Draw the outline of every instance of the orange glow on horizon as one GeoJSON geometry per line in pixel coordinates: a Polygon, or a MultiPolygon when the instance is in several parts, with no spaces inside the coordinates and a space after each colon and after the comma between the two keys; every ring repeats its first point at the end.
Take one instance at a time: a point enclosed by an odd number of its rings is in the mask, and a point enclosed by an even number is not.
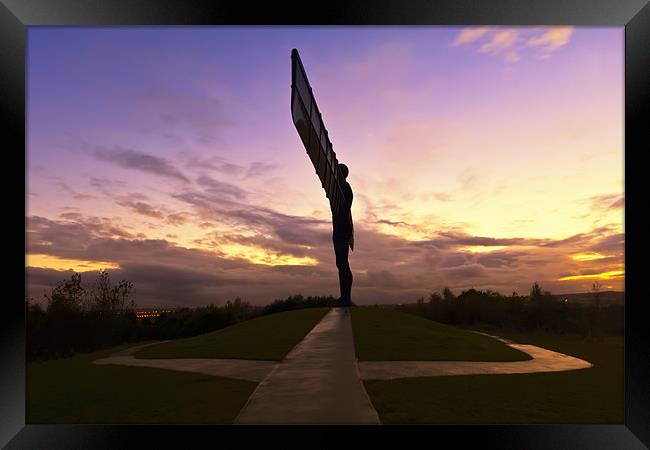
{"type": "Polygon", "coordinates": [[[276,253],[262,247],[256,246],[251,246],[239,244],[220,245],[220,250],[224,257],[229,258],[244,259],[252,263],[272,266],[289,265],[312,266],[320,263],[317,259],[309,257],[299,257],[291,255],[276,253]]]}
{"type": "Polygon", "coordinates": [[[29,267],[51,269],[59,271],[64,271],[71,270],[77,272],[84,272],[97,271],[103,269],[118,269],[121,267],[117,264],[112,262],[98,261],[89,261],[73,259],[61,258],[54,256],[42,254],[26,254],[25,266],[29,267]]]}
{"type": "Polygon", "coordinates": [[[582,275],[578,275],[559,278],[558,281],[569,281],[573,280],[594,279],[599,279],[606,280],[615,279],[619,278],[624,277],[625,272],[622,270],[618,270],[612,271],[605,272],[598,274],[582,275]]]}
{"type": "Polygon", "coordinates": [[[468,252],[473,253],[489,253],[489,252],[501,250],[507,248],[507,246],[489,246],[478,245],[474,246],[470,246],[460,247],[459,250],[468,252]]]}
{"type": "Polygon", "coordinates": [[[578,261],[589,261],[601,259],[606,258],[606,256],[596,252],[588,252],[586,253],[582,253],[576,254],[571,256],[572,259],[578,261]]]}

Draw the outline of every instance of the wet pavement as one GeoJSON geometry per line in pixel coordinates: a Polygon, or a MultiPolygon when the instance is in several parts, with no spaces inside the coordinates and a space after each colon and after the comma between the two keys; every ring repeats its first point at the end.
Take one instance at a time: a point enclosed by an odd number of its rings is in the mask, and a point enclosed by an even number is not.
{"type": "Polygon", "coordinates": [[[199,373],[215,376],[219,376],[258,382],[262,381],[275,367],[279,363],[271,361],[228,359],[186,358],[160,359],[140,359],[133,357],[134,353],[145,347],[154,344],[150,343],[129,348],[105,358],[95,360],[93,364],[114,364],[139,367],[148,367],[199,373]]]}
{"type": "Polygon", "coordinates": [[[349,308],[332,308],[329,312],[256,389],[236,419],[235,424],[380,424],[378,414],[372,405],[359,376],[354,347],[349,308]]]}

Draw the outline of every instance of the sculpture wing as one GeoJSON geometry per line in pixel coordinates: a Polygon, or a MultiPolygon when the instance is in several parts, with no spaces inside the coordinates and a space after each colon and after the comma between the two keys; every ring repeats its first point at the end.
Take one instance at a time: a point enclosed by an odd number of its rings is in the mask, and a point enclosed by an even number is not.
{"type": "Polygon", "coordinates": [[[292,118],[301,139],[329,200],[332,211],[336,214],[344,203],[345,197],[341,184],[343,178],[340,172],[337,159],[317,105],[297,50],[293,49],[291,54],[292,64],[291,107],[292,118]]]}

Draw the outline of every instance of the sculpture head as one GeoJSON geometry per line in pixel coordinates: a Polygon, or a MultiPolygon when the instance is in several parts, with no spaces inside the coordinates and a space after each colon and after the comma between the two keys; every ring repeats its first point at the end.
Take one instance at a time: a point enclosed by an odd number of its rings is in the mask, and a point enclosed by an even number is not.
{"type": "Polygon", "coordinates": [[[347,178],[348,174],[349,174],[349,170],[347,166],[344,164],[340,163],[338,164],[341,174],[343,175],[344,179],[347,178]]]}

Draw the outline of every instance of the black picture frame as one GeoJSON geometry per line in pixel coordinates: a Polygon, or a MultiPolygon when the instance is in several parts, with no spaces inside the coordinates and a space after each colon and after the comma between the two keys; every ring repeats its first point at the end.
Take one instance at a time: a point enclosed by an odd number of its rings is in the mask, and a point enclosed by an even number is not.
{"type": "Polygon", "coordinates": [[[12,211],[5,213],[6,238],[14,247],[8,246],[7,283],[17,291],[5,296],[0,315],[1,356],[0,385],[0,444],[12,448],[120,448],[146,445],[150,447],[197,447],[202,441],[207,446],[237,444],[242,448],[254,443],[265,445],[277,440],[284,447],[339,446],[351,443],[352,433],[366,442],[362,446],[411,446],[449,442],[456,446],[539,449],[563,448],[616,449],[646,448],[650,442],[650,355],[644,306],[648,299],[642,298],[642,258],[648,248],[641,223],[645,203],[641,194],[642,158],[649,148],[647,125],[641,118],[647,115],[650,96],[650,10],[647,0],[446,0],[442,1],[412,0],[404,2],[350,0],[321,2],[317,4],[262,2],[253,6],[243,2],[217,0],[188,2],[181,0],[0,0],[0,55],[2,71],[0,87],[5,148],[4,192],[13,194],[4,196],[12,211]],[[25,425],[25,305],[19,291],[25,292],[24,267],[17,268],[25,249],[19,216],[25,217],[25,205],[16,192],[19,180],[25,183],[25,158],[20,159],[18,150],[25,147],[25,66],[26,30],[29,26],[210,25],[372,25],[560,25],[625,27],[625,188],[626,192],[625,225],[626,300],[625,315],[625,423],[620,425],[504,425],[312,426],[148,426],[104,425],[25,425]]]}

